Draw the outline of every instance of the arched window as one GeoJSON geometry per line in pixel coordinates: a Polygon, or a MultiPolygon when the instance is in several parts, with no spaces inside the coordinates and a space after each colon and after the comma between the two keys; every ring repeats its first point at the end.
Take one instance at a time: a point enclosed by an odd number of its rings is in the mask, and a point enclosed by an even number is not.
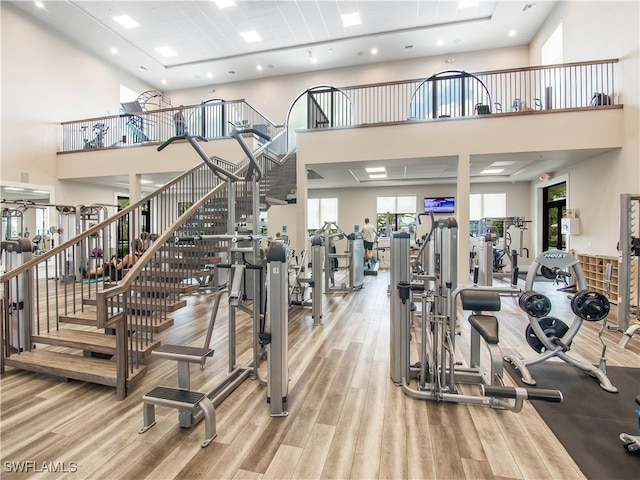
{"type": "Polygon", "coordinates": [[[413,94],[410,105],[410,118],[419,120],[452,117],[456,117],[487,113],[491,113],[491,97],[487,88],[481,80],[472,74],[459,70],[447,70],[433,75],[421,83],[413,94]]]}
{"type": "Polygon", "coordinates": [[[313,129],[353,125],[354,116],[351,101],[344,92],[333,86],[322,85],[313,87],[300,94],[292,103],[288,111],[286,124],[289,132],[289,149],[295,145],[295,129],[313,129]]]}

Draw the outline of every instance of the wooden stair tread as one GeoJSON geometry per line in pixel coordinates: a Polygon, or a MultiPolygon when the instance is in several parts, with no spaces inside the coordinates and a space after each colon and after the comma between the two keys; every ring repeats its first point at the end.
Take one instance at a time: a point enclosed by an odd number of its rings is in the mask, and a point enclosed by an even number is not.
{"type": "Polygon", "coordinates": [[[59,330],[33,335],[34,342],[57,346],[61,346],[108,354],[116,354],[116,336],[102,333],[68,329],[61,329],[59,330]]]}
{"type": "Polygon", "coordinates": [[[170,269],[172,270],[160,271],[144,271],[137,277],[143,281],[146,279],[155,280],[168,278],[168,279],[176,278],[181,279],[205,277],[211,275],[211,269],[170,269]]]}
{"type": "Polygon", "coordinates": [[[216,264],[221,262],[221,257],[213,257],[187,256],[182,258],[178,257],[170,257],[164,258],[158,263],[161,263],[173,266],[178,265],[211,265],[216,264]]]}
{"type": "MultiPolygon", "coordinates": [[[[150,311],[165,311],[172,312],[177,310],[186,306],[186,300],[179,300],[171,302],[161,302],[157,302],[158,299],[148,298],[132,298],[127,303],[127,308],[131,310],[150,311]]],[[[84,305],[96,305],[96,299],[85,299],[82,300],[84,305]]],[[[119,301],[115,303],[117,308],[123,308],[124,306],[123,301],[119,301]]]]}
{"type": "Polygon", "coordinates": [[[95,310],[87,310],[66,314],[59,314],[59,321],[62,323],[76,324],[78,325],[95,326],[97,323],[97,314],[95,310]]]}
{"type": "MultiPolygon", "coordinates": [[[[25,370],[52,375],[65,378],[70,378],[91,383],[116,387],[117,381],[116,363],[112,361],[90,357],[42,350],[34,350],[12,355],[5,360],[5,365],[25,370]]],[[[146,371],[146,366],[142,365],[130,372],[127,382],[131,382],[141,377],[146,371]]]]}
{"type": "MultiPolygon", "coordinates": [[[[92,326],[96,327],[97,321],[97,312],[93,311],[85,311],[60,316],[59,319],[61,323],[65,323],[92,326]]],[[[161,321],[151,327],[141,326],[138,328],[134,328],[134,330],[141,331],[151,329],[155,334],[165,330],[174,325],[174,321],[171,317],[159,320],[161,321]]],[[[183,300],[184,304],[183,306],[186,305],[186,300],[183,300]]]]}
{"type": "MultiPolygon", "coordinates": [[[[191,253],[195,255],[202,255],[202,249],[196,247],[192,245],[186,244],[174,244],[170,245],[164,245],[160,250],[172,252],[191,253]]],[[[207,245],[205,250],[209,253],[214,252],[214,253],[227,252],[228,248],[227,246],[213,246],[207,245]]]]}
{"type": "MultiPolygon", "coordinates": [[[[94,332],[70,329],[67,328],[35,335],[33,337],[34,342],[49,345],[80,349],[86,351],[115,355],[116,353],[116,336],[98,332],[94,332]]],[[[152,351],[160,346],[160,341],[150,342],[139,350],[138,355],[140,359],[148,357],[152,351]]]]}

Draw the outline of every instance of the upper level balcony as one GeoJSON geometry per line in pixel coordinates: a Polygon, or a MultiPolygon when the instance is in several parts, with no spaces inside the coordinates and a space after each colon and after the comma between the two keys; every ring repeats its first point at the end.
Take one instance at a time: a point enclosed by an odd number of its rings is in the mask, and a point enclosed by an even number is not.
{"type": "MultiPolygon", "coordinates": [[[[580,141],[588,140],[586,148],[615,148],[621,146],[623,86],[618,84],[616,73],[617,59],[539,67],[529,67],[487,72],[443,71],[424,79],[344,87],[320,86],[311,88],[293,102],[282,125],[273,122],[244,100],[229,101],[215,100],[187,107],[148,109],[134,103],[122,115],[68,122],[62,125],[62,149],[58,158],[58,176],[67,179],[95,176],[95,161],[100,157],[102,175],[124,174],[132,163],[139,169],[143,159],[155,153],[155,148],[128,152],[126,163],[117,161],[114,152],[126,147],[153,146],[183,131],[211,140],[228,139],[232,128],[251,128],[274,136],[287,127],[287,140],[282,144],[283,154],[297,144],[296,131],[350,129],[351,138],[373,148],[362,148],[353,159],[353,149],[348,149],[351,161],[389,155],[384,148],[371,154],[378,142],[388,146],[390,137],[403,141],[390,142],[401,147],[392,158],[428,157],[431,152],[454,156],[462,143],[476,142],[471,149],[488,154],[493,150],[514,154],[534,148],[541,150],[572,150],[581,147],[580,141]],[[361,132],[353,136],[354,127],[385,127],[383,134],[378,128],[371,137],[361,132]],[[555,115],[562,115],[574,128],[556,120],[555,115]],[[564,135],[549,135],[558,132],[558,126],[566,130],[564,135]],[[577,123],[572,119],[576,114],[581,120],[577,123]],[[495,119],[489,124],[483,121],[490,118],[495,119]],[[417,131],[416,137],[405,135],[417,131]],[[603,111],[610,111],[605,120],[603,111]]],[[[189,157],[188,163],[163,162],[145,163],[156,171],[185,171],[198,159],[189,157]]],[[[224,143],[210,142],[204,148],[212,153],[227,159],[224,143]]],[[[339,142],[322,145],[325,161],[336,161],[341,155],[327,155],[327,149],[340,150],[339,142]]],[[[304,163],[321,162],[320,158],[306,158],[304,163]]],[[[332,138],[346,139],[344,134],[332,138]]]]}

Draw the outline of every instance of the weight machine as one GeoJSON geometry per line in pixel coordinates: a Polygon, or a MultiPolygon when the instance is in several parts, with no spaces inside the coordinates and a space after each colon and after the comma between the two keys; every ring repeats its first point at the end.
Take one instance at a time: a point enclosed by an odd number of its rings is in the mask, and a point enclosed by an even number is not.
{"type": "MultiPolygon", "coordinates": [[[[155,424],[155,405],[168,406],[179,410],[179,425],[184,428],[190,428],[205,418],[205,438],[201,446],[206,447],[216,437],[215,409],[241,384],[248,378],[257,379],[267,386],[267,401],[270,406],[270,416],[288,416],[284,406],[287,402],[288,386],[288,270],[289,252],[286,244],[282,242],[272,242],[266,253],[266,266],[248,263],[246,257],[258,258],[261,236],[247,235],[208,235],[203,237],[180,238],[181,241],[217,240],[229,242],[229,255],[235,260],[229,264],[218,264],[217,268],[227,268],[231,270],[231,279],[227,292],[229,305],[228,312],[229,331],[228,338],[228,370],[226,378],[211,390],[205,393],[190,390],[189,373],[189,363],[199,363],[202,367],[207,357],[213,355],[209,343],[218,303],[214,303],[204,348],[164,345],[152,353],[163,358],[178,361],[179,387],[158,386],[143,396],[143,427],[138,431],[141,435],[155,424]],[[252,298],[252,360],[243,366],[237,365],[236,344],[236,310],[246,310],[246,301],[252,298]],[[260,372],[260,364],[265,355],[267,359],[267,378],[263,378],[260,372]],[[246,275],[249,269],[254,273],[249,280],[246,275]],[[266,267],[266,291],[264,274],[266,267]]],[[[223,291],[214,298],[219,303],[223,291]]]]}
{"type": "Polygon", "coordinates": [[[322,236],[315,235],[310,239],[312,256],[310,264],[311,268],[309,271],[310,275],[306,277],[302,277],[302,273],[303,269],[307,268],[307,254],[308,250],[304,252],[299,269],[295,272],[295,277],[290,288],[291,305],[306,307],[312,307],[313,326],[317,326],[322,325],[322,306],[323,284],[322,280],[323,258],[324,245],[322,236]],[[310,295],[307,299],[307,290],[310,290],[310,295]]]}
{"type": "Polygon", "coordinates": [[[497,318],[479,314],[483,310],[495,310],[499,303],[498,293],[512,293],[513,288],[471,287],[457,287],[457,223],[453,217],[433,223],[427,242],[432,245],[433,261],[432,274],[414,273],[411,268],[410,255],[410,235],[403,232],[391,234],[391,314],[390,337],[390,375],[393,382],[402,387],[404,393],[413,398],[420,399],[484,405],[494,408],[520,411],[525,399],[559,402],[563,399],[559,391],[551,390],[538,390],[504,386],[501,377],[502,359],[497,348],[497,318]],[[463,308],[475,311],[469,320],[472,325],[472,347],[470,368],[460,368],[455,357],[455,331],[457,316],[457,299],[460,295],[463,300],[463,308]],[[417,295],[420,299],[421,345],[418,362],[411,366],[410,353],[412,314],[412,301],[417,295]],[[490,379],[480,370],[479,363],[480,338],[484,338],[492,353],[492,370],[490,379]],[[460,394],[456,382],[480,384],[481,396],[460,394]],[[494,324],[487,327],[486,322],[494,324]]]}
{"type": "Polygon", "coordinates": [[[358,234],[347,235],[334,221],[325,221],[323,227],[313,234],[322,238],[324,249],[324,274],[325,284],[324,291],[328,293],[332,292],[357,290],[363,288],[364,280],[364,248],[362,236],[358,234]],[[335,274],[339,266],[339,258],[347,259],[349,272],[348,279],[348,283],[344,282],[338,286],[336,284],[335,274]],[[335,240],[341,240],[347,238],[347,251],[344,253],[336,253],[335,240]]]}
{"type": "MultiPolygon", "coordinates": [[[[4,319],[5,343],[3,347],[6,352],[17,351],[31,351],[30,341],[32,330],[33,314],[32,310],[33,306],[32,298],[35,293],[33,274],[27,271],[20,274],[4,286],[4,319]]],[[[17,269],[33,258],[33,244],[27,237],[1,240],[0,249],[4,264],[7,271],[17,269]]]]}
{"type": "Polygon", "coordinates": [[[505,360],[509,362],[520,372],[522,382],[528,385],[536,385],[528,367],[556,357],[598,379],[601,387],[606,391],[614,393],[618,391],[606,375],[606,359],[605,355],[607,346],[603,336],[610,307],[608,300],[604,295],[587,290],[584,273],[577,259],[567,252],[556,250],[551,250],[538,255],[528,270],[525,285],[525,291],[519,299],[519,306],[527,313],[529,324],[525,332],[527,343],[539,355],[527,360],[513,355],[505,356],[505,360]],[[557,274],[571,275],[575,280],[578,293],[571,299],[571,308],[574,314],[574,319],[570,327],[560,319],[548,315],[551,310],[551,303],[547,297],[534,291],[534,283],[539,267],[545,267],[557,274]],[[584,321],[602,321],[602,326],[599,331],[599,337],[602,347],[601,357],[598,367],[594,366],[582,359],[569,355],[571,344],[584,321]]]}
{"type": "Polygon", "coordinates": [[[12,234],[12,229],[15,224],[16,232],[20,237],[23,233],[24,229],[24,224],[23,211],[19,209],[7,208],[2,208],[2,235],[0,236],[4,241],[14,237],[12,234]]]}
{"type": "Polygon", "coordinates": [[[620,237],[618,245],[621,259],[619,274],[619,294],[617,328],[622,331],[626,331],[632,323],[629,319],[636,320],[640,319],[639,303],[640,295],[639,291],[638,278],[639,273],[638,262],[640,258],[640,227],[637,220],[640,207],[640,195],[621,194],[620,203],[621,218],[620,225],[620,237]]]}
{"type": "Polygon", "coordinates": [[[480,220],[480,229],[479,234],[482,236],[488,234],[492,235],[493,243],[493,265],[492,270],[494,274],[502,275],[504,267],[508,265],[504,263],[505,257],[507,257],[511,266],[512,282],[513,285],[514,272],[517,281],[518,265],[518,257],[529,256],[529,249],[523,246],[524,240],[524,233],[527,229],[527,223],[532,223],[521,217],[502,217],[498,218],[484,218],[480,220]],[[519,245],[517,250],[512,248],[512,237],[509,231],[511,227],[519,229],[519,245]],[[503,238],[503,248],[498,248],[500,238],[503,238]],[[499,231],[498,224],[503,231],[499,231]]]}

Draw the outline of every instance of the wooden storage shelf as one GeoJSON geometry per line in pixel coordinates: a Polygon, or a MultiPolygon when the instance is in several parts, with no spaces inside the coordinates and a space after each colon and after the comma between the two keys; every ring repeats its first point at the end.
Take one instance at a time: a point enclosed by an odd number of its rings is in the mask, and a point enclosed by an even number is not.
{"type": "Polygon", "coordinates": [[[588,289],[607,295],[607,265],[611,264],[611,282],[609,288],[609,300],[614,303],[618,303],[619,299],[619,261],[617,257],[612,257],[599,255],[577,254],[577,258],[581,265],[585,276],[588,289]]]}

